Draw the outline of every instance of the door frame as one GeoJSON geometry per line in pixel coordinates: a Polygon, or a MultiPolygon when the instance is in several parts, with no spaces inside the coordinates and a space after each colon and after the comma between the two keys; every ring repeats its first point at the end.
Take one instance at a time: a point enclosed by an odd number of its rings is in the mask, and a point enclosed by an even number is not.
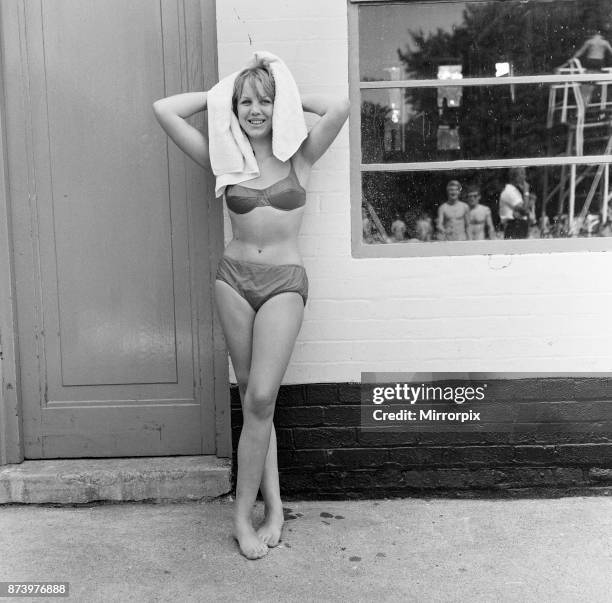
{"type": "MultiPolygon", "coordinates": [[[[11,188],[23,188],[23,182],[10,181],[8,166],[7,122],[8,114],[6,90],[14,90],[16,96],[28,94],[23,85],[23,45],[25,23],[21,17],[25,0],[0,6],[0,148],[0,398],[0,465],[23,462],[24,456],[22,417],[23,413],[20,386],[19,362],[14,281],[15,275],[12,251],[11,205],[10,200],[11,188]]],[[[211,309],[210,316],[203,317],[210,324],[198,329],[198,344],[210,346],[213,360],[200,368],[203,398],[214,402],[215,438],[214,448],[218,457],[231,457],[231,421],[229,395],[229,376],[227,354],[219,321],[214,308],[214,269],[223,252],[223,206],[214,199],[214,177],[207,173],[197,179],[204,182],[207,195],[191,187],[189,192],[193,202],[193,211],[205,212],[208,229],[206,246],[195,250],[196,257],[208,256],[209,272],[197,294],[206,299],[206,305],[211,309]]],[[[184,0],[192,12],[199,10],[202,28],[200,41],[193,41],[200,54],[201,67],[190,70],[189,81],[185,83],[185,90],[208,89],[218,81],[218,71],[215,0],[184,0]]],[[[11,118],[25,125],[27,117],[20,102],[18,107],[12,110],[11,118]]],[[[201,169],[185,156],[183,168],[186,174],[201,169]]],[[[23,153],[25,161],[29,153],[23,153]]]]}
{"type": "MultiPolygon", "coordinates": [[[[0,465],[22,462],[24,458],[21,415],[21,406],[18,365],[18,352],[16,336],[17,330],[15,320],[16,316],[14,304],[14,277],[12,259],[12,237],[9,206],[9,189],[6,132],[6,106],[4,82],[7,71],[4,59],[3,44],[5,40],[4,31],[0,30],[0,465]]],[[[4,20],[0,19],[0,26],[4,20]]]]}

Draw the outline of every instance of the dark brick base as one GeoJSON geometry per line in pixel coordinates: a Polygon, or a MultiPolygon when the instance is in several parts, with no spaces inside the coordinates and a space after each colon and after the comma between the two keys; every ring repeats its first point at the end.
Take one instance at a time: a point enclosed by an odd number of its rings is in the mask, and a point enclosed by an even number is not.
{"type": "MultiPolygon", "coordinates": [[[[507,496],[524,492],[531,493],[612,492],[612,379],[557,378],[553,379],[526,379],[508,383],[508,399],[521,406],[521,419],[542,427],[531,431],[499,433],[387,433],[362,431],[360,427],[360,384],[317,384],[282,386],[278,397],[275,415],[281,488],[284,495],[308,498],[351,498],[438,494],[462,496],[487,495],[507,496]]],[[[234,460],[242,423],[238,387],[232,386],[231,390],[234,460]]]]}

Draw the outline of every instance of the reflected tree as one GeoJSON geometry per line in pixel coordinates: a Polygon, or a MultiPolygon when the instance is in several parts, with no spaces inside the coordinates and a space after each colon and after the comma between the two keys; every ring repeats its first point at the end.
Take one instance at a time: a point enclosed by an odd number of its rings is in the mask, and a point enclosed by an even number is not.
{"type": "MultiPolygon", "coordinates": [[[[594,29],[608,29],[610,19],[610,9],[608,0],[589,0],[582,2],[561,0],[553,3],[547,0],[532,2],[507,1],[467,4],[463,14],[463,21],[450,32],[439,29],[433,33],[408,30],[415,43],[398,50],[399,59],[412,77],[420,79],[436,78],[439,64],[460,63],[464,77],[490,77],[496,74],[496,63],[506,62],[511,63],[514,75],[529,75],[550,73],[569,58],[594,29]]],[[[547,89],[536,86],[495,86],[487,89],[466,87],[457,119],[461,126],[461,158],[544,156],[548,153],[546,142],[548,134],[545,121],[548,100],[547,89]]],[[[406,102],[429,115],[434,123],[445,117],[438,115],[437,100],[430,90],[407,90],[406,102]]],[[[429,142],[430,153],[435,155],[435,142],[432,138],[429,142]]],[[[552,152],[561,152],[562,148],[557,146],[552,152]]]]}

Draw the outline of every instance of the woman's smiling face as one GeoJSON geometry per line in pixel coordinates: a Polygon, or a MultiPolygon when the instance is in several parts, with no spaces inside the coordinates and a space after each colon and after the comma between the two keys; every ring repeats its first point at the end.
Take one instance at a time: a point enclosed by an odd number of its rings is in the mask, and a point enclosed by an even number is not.
{"type": "Polygon", "coordinates": [[[274,104],[273,99],[266,93],[258,82],[246,80],[243,87],[237,103],[237,114],[240,125],[249,138],[262,138],[271,135],[272,129],[272,119],[274,104]]]}

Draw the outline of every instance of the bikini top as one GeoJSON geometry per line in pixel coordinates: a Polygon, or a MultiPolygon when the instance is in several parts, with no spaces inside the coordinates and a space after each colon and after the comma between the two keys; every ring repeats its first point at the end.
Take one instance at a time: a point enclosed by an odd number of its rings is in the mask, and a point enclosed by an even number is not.
{"type": "Polygon", "coordinates": [[[286,177],[262,189],[256,189],[243,186],[239,184],[227,186],[225,196],[228,209],[237,214],[244,214],[250,212],[256,207],[270,206],[280,210],[289,211],[305,205],[306,192],[299,182],[292,163],[291,162],[290,172],[286,177]]]}

